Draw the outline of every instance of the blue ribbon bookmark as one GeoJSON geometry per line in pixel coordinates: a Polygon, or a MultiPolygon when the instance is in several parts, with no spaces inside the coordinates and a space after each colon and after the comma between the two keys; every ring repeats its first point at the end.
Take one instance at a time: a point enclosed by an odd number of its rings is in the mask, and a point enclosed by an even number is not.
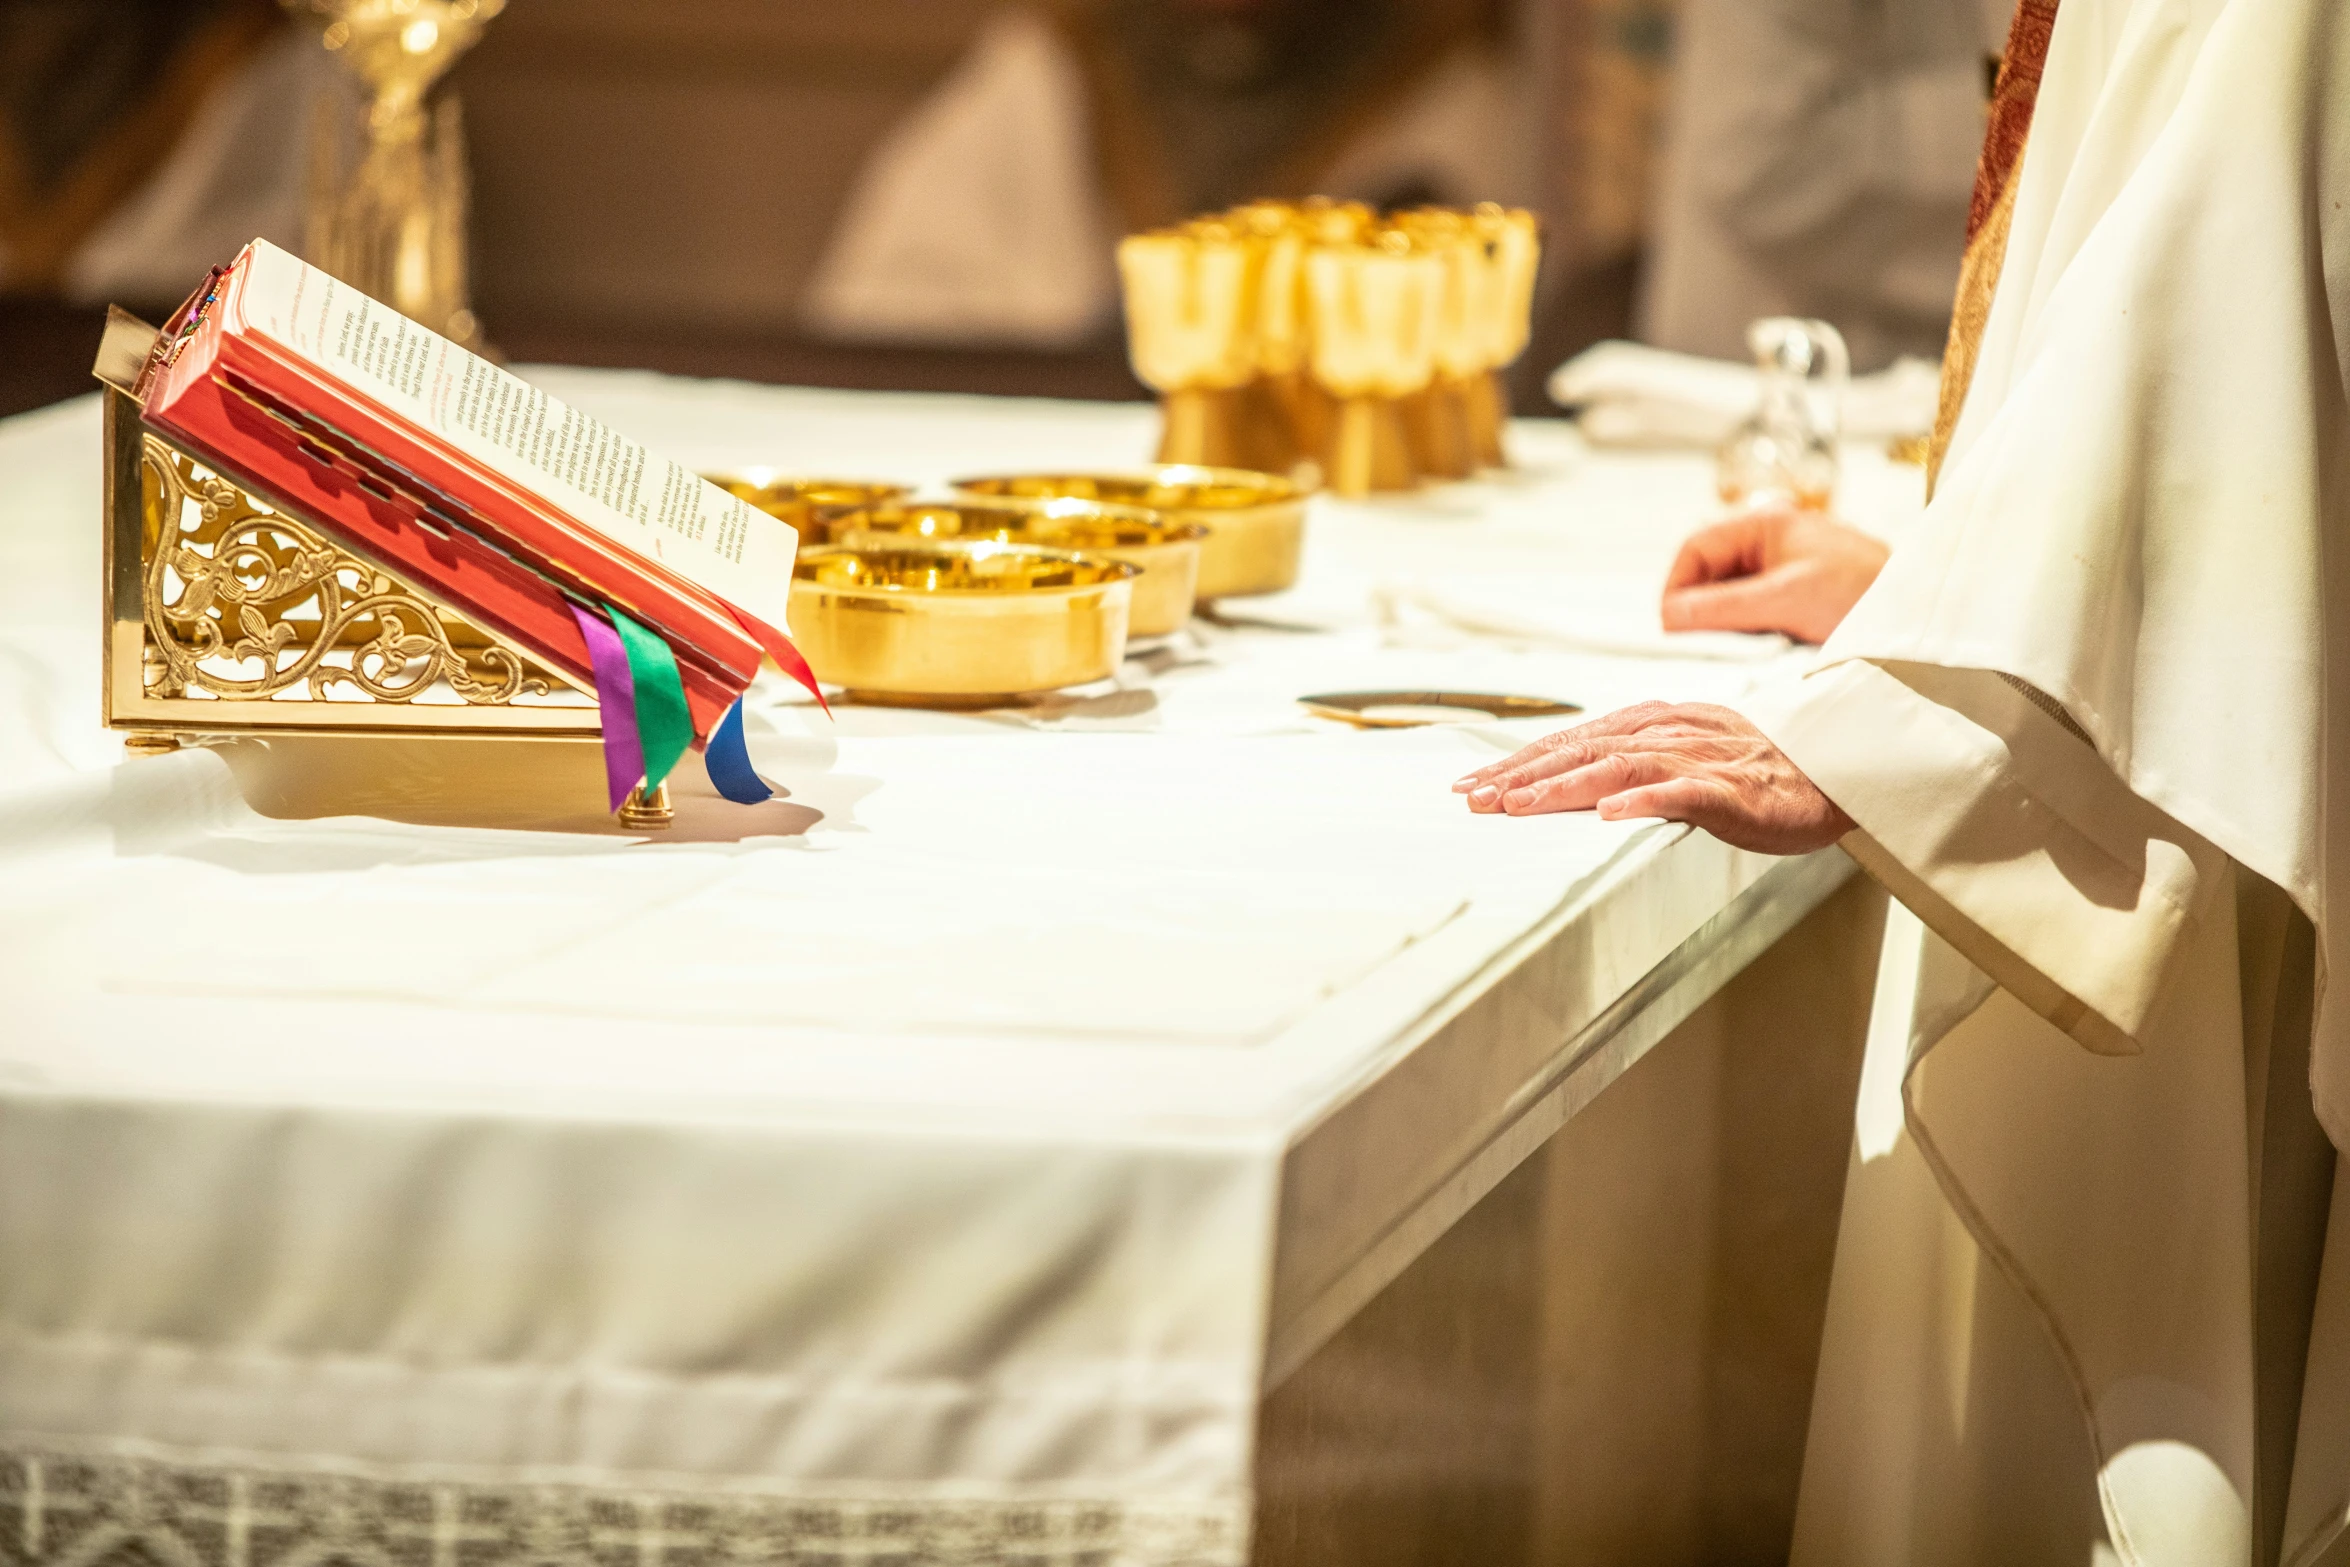
{"type": "Polygon", "coordinates": [[[773,790],[759,777],[748,754],[743,725],[741,702],[739,698],[726,711],[709,736],[704,751],[705,765],[712,784],[725,799],[738,804],[754,805],[772,798],[773,790]]]}

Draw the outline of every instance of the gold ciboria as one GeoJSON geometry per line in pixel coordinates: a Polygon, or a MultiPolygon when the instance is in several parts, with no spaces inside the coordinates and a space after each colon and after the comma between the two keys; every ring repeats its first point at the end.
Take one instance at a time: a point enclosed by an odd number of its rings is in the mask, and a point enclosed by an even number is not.
{"type": "Polygon", "coordinates": [[[1470,210],[1418,209],[1383,218],[1361,203],[1258,202],[1124,240],[1119,255],[1132,360],[1139,377],[1161,394],[1164,422],[1159,460],[1287,472],[1310,461],[1342,495],[1407,488],[1426,478],[1458,478],[1503,462],[1501,429],[1507,403],[1497,373],[1522,353],[1528,340],[1540,238],[1532,214],[1488,204],[1470,210]]]}

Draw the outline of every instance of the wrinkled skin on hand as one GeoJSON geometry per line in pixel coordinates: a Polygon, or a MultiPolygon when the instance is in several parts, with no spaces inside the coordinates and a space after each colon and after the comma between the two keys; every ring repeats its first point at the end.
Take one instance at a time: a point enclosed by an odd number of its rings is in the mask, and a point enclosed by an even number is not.
{"type": "Polygon", "coordinates": [[[1877,538],[1818,514],[1783,507],[1751,511],[1700,530],[1685,541],[1669,573],[1662,605],[1662,624],[1667,631],[1707,629],[1783,633],[1809,643],[1823,642],[1876,578],[1890,552],[1877,538]]]}
{"type": "Polygon", "coordinates": [[[1552,734],[1455,782],[1473,812],[1524,815],[1592,809],[1607,820],[1651,817],[1690,823],[1743,850],[1785,855],[1808,853],[1838,841],[1855,824],[1741,714],[1717,705],[1649,702],[1552,734]]]}

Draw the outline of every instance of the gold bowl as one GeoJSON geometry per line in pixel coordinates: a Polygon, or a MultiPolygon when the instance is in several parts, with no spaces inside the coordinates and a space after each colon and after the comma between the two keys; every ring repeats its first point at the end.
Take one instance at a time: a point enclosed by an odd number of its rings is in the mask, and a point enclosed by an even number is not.
{"type": "Polygon", "coordinates": [[[1299,573],[1308,490],[1287,478],[1248,470],[1184,465],[1162,465],[1132,471],[988,476],[954,481],[956,492],[979,498],[1078,498],[1146,508],[1169,518],[1205,526],[1197,588],[1199,600],[1273,593],[1293,586],[1299,573]]]}
{"type": "Polygon", "coordinates": [[[868,543],[897,538],[992,540],[1122,560],[1141,569],[1133,588],[1130,634],[1136,637],[1160,636],[1181,628],[1192,614],[1205,529],[1194,523],[1166,518],[1150,511],[1083,500],[1025,499],[994,501],[906,502],[838,514],[831,520],[836,542],[868,543]]]}
{"type": "Polygon", "coordinates": [[[1126,562],[991,540],[943,541],[866,536],[859,544],[806,548],[796,560],[788,614],[793,638],[819,679],[845,687],[855,700],[899,705],[981,706],[1109,677],[1123,660],[1137,567],[1126,562]]]}
{"type": "Polygon", "coordinates": [[[771,469],[760,468],[702,474],[703,478],[751,505],[792,525],[804,544],[831,542],[831,523],[841,512],[892,503],[912,494],[912,486],[892,481],[792,477],[771,469]]]}

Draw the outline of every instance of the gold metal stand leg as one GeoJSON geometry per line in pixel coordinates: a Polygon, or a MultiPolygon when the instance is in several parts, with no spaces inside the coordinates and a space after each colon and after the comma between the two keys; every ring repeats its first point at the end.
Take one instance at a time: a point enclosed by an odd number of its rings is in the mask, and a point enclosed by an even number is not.
{"type": "Polygon", "coordinates": [[[632,831],[657,831],[669,829],[674,823],[674,813],[665,784],[654,788],[649,794],[641,785],[629,794],[618,812],[618,820],[623,827],[632,831]]]}
{"type": "Polygon", "coordinates": [[[136,757],[169,754],[181,748],[179,737],[169,733],[148,731],[132,731],[125,736],[125,755],[136,757]]]}

